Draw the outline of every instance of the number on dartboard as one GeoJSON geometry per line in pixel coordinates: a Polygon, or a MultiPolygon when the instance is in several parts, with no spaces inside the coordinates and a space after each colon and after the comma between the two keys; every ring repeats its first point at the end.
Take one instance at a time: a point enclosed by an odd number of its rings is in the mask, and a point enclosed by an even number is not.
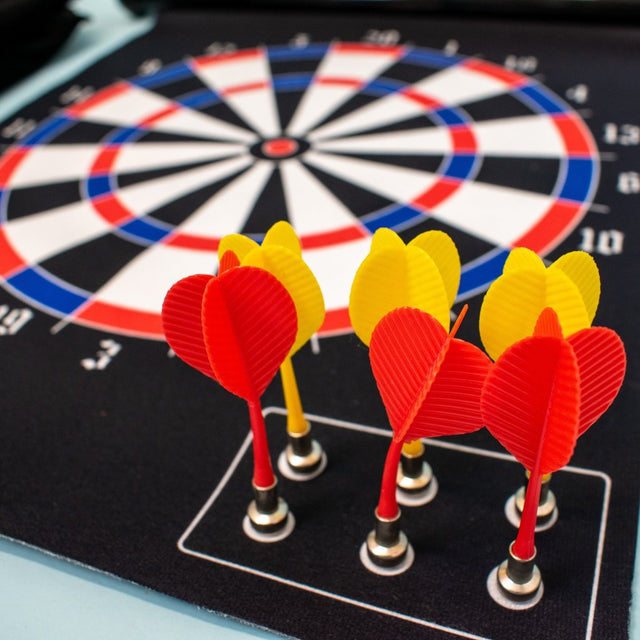
{"type": "Polygon", "coordinates": [[[459,51],[460,45],[458,41],[454,39],[448,40],[443,48],[444,55],[453,56],[459,51]]]}
{"type": "Polygon", "coordinates": [[[383,30],[371,29],[366,32],[363,41],[365,42],[382,45],[396,45],[400,40],[401,36],[399,31],[395,29],[383,30]]]}
{"type": "Polygon", "coordinates": [[[37,127],[37,122],[33,119],[27,119],[20,117],[18,117],[4,127],[1,131],[2,136],[9,139],[19,140],[23,138],[33,131],[37,127]]]}
{"type": "Polygon", "coordinates": [[[612,144],[619,144],[625,146],[634,146],[640,144],[640,126],[638,125],[627,123],[619,125],[615,123],[610,122],[604,124],[604,130],[603,139],[605,143],[612,144]]]}
{"type": "Polygon", "coordinates": [[[138,72],[140,75],[147,76],[152,75],[158,72],[162,67],[162,61],[158,58],[152,58],[144,61],[140,64],[138,68],[138,72]]]}
{"type": "Polygon", "coordinates": [[[28,308],[10,308],[8,305],[4,304],[0,306],[0,336],[11,335],[15,335],[32,319],[34,315],[32,310],[28,308]]]}
{"type": "Polygon", "coordinates": [[[308,46],[311,42],[311,38],[309,34],[305,33],[298,33],[292,37],[289,43],[290,45],[297,48],[303,48],[308,46]]]}
{"type": "Polygon", "coordinates": [[[630,171],[626,172],[623,172],[618,175],[617,189],[619,192],[627,195],[632,194],[640,193],[640,173],[635,171],[630,171]]]}
{"type": "Polygon", "coordinates": [[[119,353],[122,348],[120,344],[112,339],[104,339],[99,342],[100,350],[97,351],[95,358],[84,358],[80,363],[83,368],[88,371],[99,370],[103,370],[108,366],[115,356],[119,353]]]}
{"type": "Polygon", "coordinates": [[[82,86],[74,84],[59,96],[59,100],[62,105],[68,105],[76,103],[87,98],[94,93],[94,88],[91,86],[82,86]]]}
{"type": "Polygon", "coordinates": [[[589,87],[585,84],[581,83],[567,89],[565,93],[566,97],[577,104],[584,104],[588,101],[589,97],[589,87]]]}
{"type": "Polygon", "coordinates": [[[519,56],[511,54],[505,58],[504,65],[507,69],[521,73],[532,74],[537,70],[538,64],[538,59],[534,56],[519,56]]]}
{"type": "Polygon", "coordinates": [[[618,230],[613,229],[596,231],[591,227],[584,227],[580,230],[582,239],[578,249],[591,253],[597,253],[601,255],[618,255],[623,252],[624,238],[624,233],[618,230]]]}
{"type": "Polygon", "coordinates": [[[216,41],[208,45],[205,49],[205,53],[212,55],[218,55],[224,53],[230,53],[236,51],[237,47],[234,43],[230,42],[220,42],[216,41]]]}

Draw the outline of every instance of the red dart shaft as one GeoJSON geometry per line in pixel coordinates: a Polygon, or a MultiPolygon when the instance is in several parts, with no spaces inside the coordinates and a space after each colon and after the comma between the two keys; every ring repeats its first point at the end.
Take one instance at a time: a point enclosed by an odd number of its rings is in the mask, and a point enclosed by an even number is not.
{"type": "Polygon", "coordinates": [[[268,446],[264,418],[259,400],[255,401],[247,401],[249,409],[252,434],[253,436],[253,447],[254,465],[253,482],[256,487],[266,489],[274,485],[275,477],[272,468],[268,446]]]}
{"type": "Polygon", "coordinates": [[[540,497],[542,477],[538,469],[534,469],[531,473],[528,483],[525,498],[520,524],[517,536],[512,549],[514,554],[519,558],[525,560],[532,558],[535,553],[535,542],[534,538],[537,519],[537,513],[540,497]]]}
{"type": "Polygon", "coordinates": [[[378,517],[385,519],[393,519],[398,515],[399,510],[396,498],[396,488],[398,465],[399,465],[403,442],[392,440],[386,457],[377,512],[378,517]]]}

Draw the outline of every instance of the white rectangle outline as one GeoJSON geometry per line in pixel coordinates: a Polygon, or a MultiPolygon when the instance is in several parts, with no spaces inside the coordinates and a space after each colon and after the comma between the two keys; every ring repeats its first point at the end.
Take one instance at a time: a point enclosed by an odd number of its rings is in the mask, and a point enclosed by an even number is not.
{"type": "MultiPolygon", "coordinates": [[[[437,630],[470,640],[492,640],[488,638],[449,627],[347,597],[220,558],[208,555],[187,547],[185,542],[221,493],[235,471],[251,443],[252,437],[249,431],[239,450],[211,495],[176,543],[178,549],[185,554],[308,592],[374,612],[437,630]]],[[[600,478],[604,483],[604,491],[595,564],[585,639],[590,640],[592,635],[608,515],[612,482],[610,476],[603,472],[567,465],[561,471],[600,478]]],[[[311,414],[304,414],[309,421],[390,438],[391,434],[389,430],[311,414]]],[[[512,462],[517,462],[511,455],[433,439],[424,439],[431,446],[512,462]]],[[[278,407],[268,407],[262,411],[265,418],[271,414],[286,415],[286,410],[278,407]]]]}

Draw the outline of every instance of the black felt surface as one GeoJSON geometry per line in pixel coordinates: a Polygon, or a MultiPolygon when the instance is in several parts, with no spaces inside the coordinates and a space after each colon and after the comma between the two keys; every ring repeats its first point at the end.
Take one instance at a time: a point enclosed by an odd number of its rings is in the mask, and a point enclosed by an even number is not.
{"type": "MultiPolygon", "coordinates": [[[[596,202],[610,207],[610,214],[589,213],[583,223],[596,231],[618,229],[625,233],[623,254],[596,255],[604,287],[596,323],[619,330],[630,356],[626,382],[611,410],[579,441],[572,464],[589,472],[561,471],[553,481],[562,514],[557,525],[537,538],[545,589],[544,601],[531,612],[505,612],[486,595],[487,573],[504,558],[514,532],[502,513],[505,499],[521,484],[522,471],[517,464],[457,449],[429,447],[430,460],[441,486],[433,504],[403,512],[403,525],[417,553],[414,567],[404,575],[383,580],[364,571],[357,558],[358,548],[371,526],[386,445],[384,437],[316,423],[314,427],[330,455],[326,474],[305,486],[281,480],[281,488],[298,521],[289,539],[266,548],[244,538],[240,522],[249,497],[249,455],[243,457],[221,494],[183,543],[192,551],[225,563],[181,552],[177,543],[221,481],[248,433],[246,405],[168,355],[165,344],[106,334],[72,324],[53,336],[50,331],[56,320],[40,312],[15,335],[0,335],[0,532],[174,596],[301,638],[448,638],[451,633],[429,623],[488,638],[585,638],[587,628],[607,475],[612,479],[591,638],[626,639],[638,508],[638,265],[637,195],[617,192],[618,174],[638,167],[638,147],[603,144],[600,137],[605,122],[635,122],[638,92],[631,80],[637,66],[640,38],[634,29],[604,29],[536,24],[422,20],[387,15],[282,14],[167,14],[153,32],[82,74],[74,83],[104,86],[136,73],[140,62],[158,54],[167,63],[200,53],[214,40],[232,40],[241,47],[285,42],[304,29],[317,41],[360,39],[372,28],[396,28],[420,46],[441,47],[456,38],[467,56],[478,52],[499,63],[510,53],[536,53],[545,83],[559,94],[579,82],[589,83],[588,124],[606,153],[596,202]],[[85,371],[80,360],[95,357],[102,339],[113,337],[123,348],[105,370],[85,371]]],[[[384,430],[387,421],[370,372],[366,350],[353,335],[321,339],[319,355],[304,347],[295,362],[306,412],[384,430]]],[[[486,432],[450,441],[483,451],[502,452],[486,432]]],[[[24,110],[25,116],[43,119],[57,99],[56,91],[24,110]]],[[[461,330],[461,336],[477,342],[478,296],[461,330]]],[[[282,417],[268,416],[274,457],[282,443],[282,417]]],[[[583,237],[578,228],[549,257],[577,248],[583,237]]],[[[1,289],[0,309],[28,306],[1,289]]],[[[265,395],[264,406],[283,406],[277,383],[265,395]]],[[[459,237],[459,252],[477,254],[479,242],[459,237]]],[[[113,272],[129,258],[113,251],[113,272]]]]}

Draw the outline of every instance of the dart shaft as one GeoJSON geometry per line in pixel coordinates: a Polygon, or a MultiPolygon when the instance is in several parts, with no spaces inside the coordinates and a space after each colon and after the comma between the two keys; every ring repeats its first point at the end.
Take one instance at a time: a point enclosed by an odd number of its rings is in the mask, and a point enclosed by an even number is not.
{"type": "Polygon", "coordinates": [[[517,536],[513,546],[513,551],[516,556],[521,559],[527,559],[532,557],[535,553],[535,529],[537,521],[537,515],[541,489],[542,475],[535,469],[531,474],[527,486],[521,520],[517,536]]]}
{"type": "Polygon", "coordinates": [[[254,469],[253,478],[253,482],[256,487],[260,489],[271,487],[275,481],[275,477],[272,468],[268,446],[265,424],[261,406],[259,401],[248,401],[253,441],[254,469]]]}
{"type": "Polygon", "coordinates": [[[303,413],[298,387],[292,362],[290,357],[286,357],[280,368],[285,404],[287,411],[287,432],[294,434],[303,434],[307,429],[307,423],[303,413]]]}
{"type": "Polygon", "coordinates": [[[379,501],[377,511],[378,516],[383,519],[390,520],[398,516],[399,510],[396,498],[396,483],[397,475],[402,449],[402,442],[392,439],[387,455],[384,468],[379,501]]]}

